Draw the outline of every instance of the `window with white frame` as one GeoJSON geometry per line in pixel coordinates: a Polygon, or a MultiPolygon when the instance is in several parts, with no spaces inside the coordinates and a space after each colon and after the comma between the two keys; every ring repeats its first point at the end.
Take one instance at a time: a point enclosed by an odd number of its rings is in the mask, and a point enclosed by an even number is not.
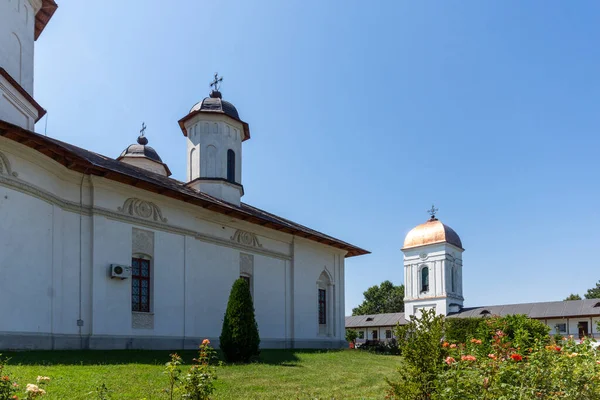
{"type": "Polygon", "coordinates": [[[557,333],[566,333],[567,331],[566,323],[559,323],[555,325],[555,329],[557,333]]]}

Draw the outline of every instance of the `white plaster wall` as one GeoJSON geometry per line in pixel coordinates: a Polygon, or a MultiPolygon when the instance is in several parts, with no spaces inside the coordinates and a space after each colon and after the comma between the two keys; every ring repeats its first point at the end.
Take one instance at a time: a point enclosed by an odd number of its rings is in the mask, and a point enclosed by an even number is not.
{"type": "Polygon", "coordinates": [[[2,76],[0,76],[0,119],[16,125],[26,129],[33,130],[35,122],[38,116],[37,109],[19,92],[2,76]]]}
{"type": "Polygon", "coordinates": [[[344,340],[343,309],[343,300],[340,296],[340,288],[344,285],[341,272],[344,267],[344,259],[339,252],[327,246],[318,245],[296,237],[294,244],[294,332],[296,340],[306,339],[311,340],[344,340]],[[328,320],[330,336],[324,335],[319,335],[318,312],[318,302],[317,281],[324,270],[328,271],[334,283],[333,287],[333,293],[327,298],[332,307],[328,320]]]}
{"type": "Polygon", "coordinates": [[[287,318],[286,306],[287,298],[286,281],[287,277],[285,261],[263,256],[254,255],[254,275],[253,277],[255,314],[258,325],[261,338],[281,339],[287,337],[287,328],[286,324],[287,318]]]}
{"type": "Polygon", "coordinates": [[[0,0],[0,64],[29,94],[33,95],[33,71],[34,49],[34,29],[35,15],[34,8],[28,0],[0,0]]]}
{"type": "Polygon", "coordinates": [[[0,220],[2,224],[0,231],[0,268],[3,277],[0,281],[0,302],[6,306],[0,308],[0,320],[4,321],[2,328],[10,331],[51,332],[51,316],[52,278],[51,261],[53,256],[52,239],[53,205],[0,186],[0,220]],[[22,229],[25,225],[29,229],[22,229]]]}
{"type": "MultiPolygon", "coordinates": [[[[241,123],[221,114],[213,114],[201,113],[186,123],[187,137],[187,181],[197,178],[227,178],[227,153],[229,149],[235,151],[235,182],[242,185],[242,143],[243,127],[241,123]]],[[[225,183],[212,182],[195,186],[196,189],[237,205],[242,194],[238,188],[229,186],[225,183]]]]}
{"type": "Polygon", "coordinates": [[[582,317],[580,318],[575,317],[571,318],[553,319],[548,319],[540,320],[550,327],[550,335],[561,334],[565,336],[572,335],[576,338],[578,338],[578,322],[587,322],[588,326],[588,333],[592,335],[596,338],[600,338],[600,332],[598,332],[598,328],[597,324],[600,320],[600,317],[582,317]],[[563,323],[567,325],[567,332],[558,332],[555,325],[563,323]]]}
{"type": "Polygon", "coordinates": [[[317,346],[324,341],[339,343],[344,337],[344,251],[245,222],[102,178],[81,176],[21,145],[0,137],[0,150],[8,159],[16,175],[4,175],[0,182],[0,216],[6,229],[0,230],[0,268],[16,278],[0,289],[0,301],[20,306],[0,311],[7,320],[17,320],[9,329],[15,332],[69,334],[108,339],[100,348],[124,347],[123,342],[109,341],[115,338],[157,337],[201,339],[205,337],[218,338],[231,286],[240,274],[240,252],[254,254],[254,301],[261,337],[270,343],[297,340],[317,346]],[[151,329],[132,329],[131,281],[109,279],[109,264],[131,265],[133,227],[154,232],[155,243],[153,265],[152,310],[155,326],[151,329]],[[334,284],[328,292],[328,318],[329,336],[318,336],[317,279],[324,270],[328,271],[334,284]],[[136,217],[118,210],[131,197],[153,202],[161,211],[164,222],[136,217]],[[238,229],[255,234],[258,242],[250,247],[237,242],[234,235],[238,229]],[[12,183],[26,186],[31,192],[18,191],[10,187],[12,183]],[[83,320],[83,326],[77,326],[77,319],[83,320]],[[27,294],[30,287],[36,288],[32,294],[27,294]]]}
{"type": "Polygon", "coordinates": [[[406,291],[404,298],[407,316],[414,315],[416,310],[423,307],[429,308],[435,306],[436,312],[445,315],[449,314],[449,304],[463,304],[462,291],[462,250],[448,244],[440,243],[404,250],[404,275],[406,291]],[[429,268],[429,290],[421,293],[421,271],[423,267],[429,268]],[[451,269],[453,265],[457,268],[456,289],[453,293],[451,286],[451,269]]]}
{"type": "Polygon", "coordinates": [[[239,278],[239,250],[220,246],[196,240],[186,242],[191,245],[186,249],[186,336],[199,338],[210,337],[214,338],[220,336],[224,314],[226,309],[228,298],[234,281],[239,278]]]}
{"type": "Polygon", "coordinates": [[[130,225],[95,215],[93,219],[93,285],[92,292],[93,322],[93,335],[124,335],[131,334],[131,280],[127,280],[110,279],[109,272],[110,264],[116,264],[131,265],[132,249],[132,230],[130,225]]]}
{"type": "Polygon", "coordinates": [[[184,304],[184,288],[185,236],[173,234],[155,230],[155,241],[153,267],[153,281],[152,310],[154,314],[154,328],[153,332],[140,331],[139,334],[152,334],[160,336],[183,336],[184,322],[184,304]]]}
{"type": "MultiPolygon", "coordinates": [[[[80,217],[41,200],[0,185],[0,218],[2,225],[0,232],[0,269],[4,278],[0,282],[0,303],[11,306],[0,308],[0,319],[9,323],[4,324],[0,330],[19,332],[74,334],[78,333],[77,320],[80,316],[79,311],[79,229],[80,217]]],[[[82,282],[89,281],[89,275],[85,273],[89,268],[89,235],[82,235],[82,282]]],[[[82,228],[89,228],[89,218],[81,216],[82,228]]],[[[82,318],[86,317],[86,301],[82,299],[82,318]]]]}

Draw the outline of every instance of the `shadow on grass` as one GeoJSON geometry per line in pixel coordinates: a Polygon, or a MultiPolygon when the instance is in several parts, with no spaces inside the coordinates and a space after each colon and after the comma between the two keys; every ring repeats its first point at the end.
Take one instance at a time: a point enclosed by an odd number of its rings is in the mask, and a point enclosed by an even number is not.
{"type": "MultiPolygon", "coordinates": [[[[122,365],[131,364],[164,365],[170,358],[170,354],[176,352],[182,357],[186,365],[192,364],[194,358],[198,356],[198,352],[193,350],[173,351],[135,350],[111,350],[107,351],[97,350],[56,350],[54,351],[38,351],[2,352],[2,358],[9,358],[8,365],[30,365],[45,366],[60,365],[64,366],[89,365],[122,365]]],[[[340,350],[275,350],[267,349],[261,351],[260,357],[252,362],[256,364],[275,365],[289,367],[299,367],[299,355],[336,352],[340,350]]],[[[219,359],[224,360],[222,353],[218,352],[219,359]]],[[[225,363],[224,366],[236,365],[225,363]]]]}

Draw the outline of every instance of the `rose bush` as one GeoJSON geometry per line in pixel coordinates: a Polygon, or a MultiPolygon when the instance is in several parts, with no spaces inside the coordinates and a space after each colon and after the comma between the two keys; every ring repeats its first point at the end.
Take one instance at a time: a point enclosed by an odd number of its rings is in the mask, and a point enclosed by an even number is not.
{"type": "Polygon", "coordinates": [[[529,348],[515,347],[504,332],[497,331],[491,344],[492,352],[486,354],[486,346],[473,341],[450,350],[442,371],[436,379],[436,389],[431,398],[440,400],[461,399],[504,399],[508,400],[513,399],[570,399],[585,400],[600,399],[600,360],[589,339],[585,339],[580,345],[571,338],[566,338],[559,343],[547,344],[539,341],[529,348]]]}
{"type": "Polygon", "coordinates": [[[580,344],[571,337],[552,341],[547,334],[547,328],[540,325],[539,321],[527,321],[524,316],[492,317],[481,324],[478,337],[472,337],[464,343],[451,343],[445,340],[445,319],[431,311],[424,311],[419,319],[412,318],[408,325],[397,328],[399,346],[403,356],[398,370],[399,378],[395,381],[389,380],[388,398],[412,400],[475,400],[488,399],[551,400],[558,399],[591,400],[600,399],[600,357],[593,345],[593,339],[584,339],[580,344]]]}

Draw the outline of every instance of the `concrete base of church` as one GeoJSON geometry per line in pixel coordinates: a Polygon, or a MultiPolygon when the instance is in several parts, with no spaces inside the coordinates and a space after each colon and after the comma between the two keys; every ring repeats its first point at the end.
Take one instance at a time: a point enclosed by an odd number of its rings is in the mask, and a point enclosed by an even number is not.
{"type": "MultiPolygon", "coordinates": [[[[125,350],[132,349],[155,350],[197,349],[204,338],[162,337],[150,337],[138,336],[134,337],[122,336],[98,336],[60,335],[21,333],[5,333],[0,333],[0,350],[125,350]]],[[[297,340],[283,339],[267,339],[261,339],[260,349],[338,349],[347,347],[347,342],[334,339],[330,340],[324,339],[301,339],[297,340]]],[[[208,337],[215,348],[219,348],[219,339],[208,337]]]]}

